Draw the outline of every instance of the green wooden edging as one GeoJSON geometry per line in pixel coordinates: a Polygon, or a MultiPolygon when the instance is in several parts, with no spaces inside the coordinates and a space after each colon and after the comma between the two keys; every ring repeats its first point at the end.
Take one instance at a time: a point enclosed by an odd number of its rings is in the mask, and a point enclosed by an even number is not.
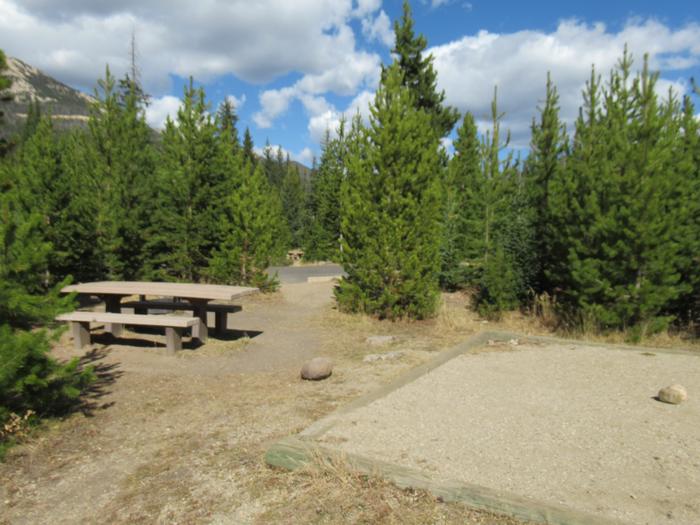
{"type": "Polygon", "coordinates": [[[272,466],[293,470],[324,460],[344,463],[355,472],[386,478],[400,488],[410,488],[426,490],[443,501],[461,503],[473,508],[514,517],[518,519],[554,525],[621,525],[621,522],[551,504],[547,504],[524,498],[515,494],[457,481],[433,481],[418,470],[388,463],[358,455],[335,451],[311,442],[292,437],[288,437],[272,445],[266,452],[265,461],[272,466]]]}
{"type": "Polygon", "coordinates": [[[269,465],[293,470],[323,460],[342,460],[351,468],[364,474],[383,476],[402,488],[414,488],[426,490],[445,501],[460,502],[470,507],[511,516],[520,519],[555,525],[618,525],[622,522],[557,505],[532,500],[507,492],[458,481],[434,481],[418,470],[323,447],[316,440],[321,437],[346,415],[358,408],[366,406],[415,380],[460,355],[477,351],[490,341],[502,342],[517,339],[520,344],[535,343],[550,344],[554,343],[596,347],[605,347],[617,350],[642,352],[651,350],[658,354],[692,355],[700,357],[700,353],[685,350],[652,348],[639,346],[619,345],[542,336],[529,336],[510,332],[490,331],[478,334],[451,349],[441,353],[433,359],[409,371],[397,379],[378,389],[353,401],[329,415],[313,423],[295,437],[287,437],[271,445],[266,452],[265,459],[269,465]]]}

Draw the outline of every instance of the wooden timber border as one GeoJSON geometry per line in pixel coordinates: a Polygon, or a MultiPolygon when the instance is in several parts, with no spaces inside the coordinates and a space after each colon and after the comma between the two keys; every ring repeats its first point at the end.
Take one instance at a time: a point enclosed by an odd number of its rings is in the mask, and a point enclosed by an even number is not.
{"type": "Polygon", "coordinates": [[[357,472],[386,478],[401,488],[425,489],[443,501],[459,502],[473,508],[511,516],[518,519],[554,525],[619,525],[623,522],[558,505],[541,502],[514,494],[460,481],[435,481],[419,470],[329,448],[321,445],[316,441],[345,416],[356,409],[367,405],[412,382],[456,357],[463,354],[475,353],[490,342],[504,343],[515,339],[520,344],[567,344],[581,346],[604,347],[616,350],[700,356],[699,351],[623,345],[540,336],[533,336],[501,331],[487,331],[474,336],[431,360],[415,368],[383,387],[357,399],[311,425],[297,435],[288,437],[274,443],[267,449],[265,460],[269,465],[292,470],[323,461],[341,461],[357,472]]]}

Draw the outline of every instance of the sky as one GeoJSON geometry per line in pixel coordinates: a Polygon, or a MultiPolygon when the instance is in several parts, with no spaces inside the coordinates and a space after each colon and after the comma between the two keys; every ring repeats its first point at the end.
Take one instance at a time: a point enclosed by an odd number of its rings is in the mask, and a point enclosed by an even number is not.
{"type": "MultiPolygon", "coordinates": [[[[358,110],[366,120],[382,66],[392,61],[393,21],[401,16],[402,0],[0,0],[0,48],[63,82],[91,94],[107,63],[114,74],[121,77],[129,68],[131,34],[135,35],[138,62],[142,83],[152,99],[146,115],[151,126],[162,127],[168,114],[175,115],[187,78],[204,87],[213,113],[223,99],[229,97],[238,110],[240,132],[249,127],[256,146],[279,145],[295,159],[309,166],[314,156],[318,157],[326,130],[333,132],[342,115],[353,116],[358,110]]],[[[505,113],[503,125],[511,130],[514,149],[527,148],[530,124],[542,100],[548,70],[559,91],[562,117],[571,125],[582,102],[581,92],[594,64],[603,77],[614,67],[626,43],[640,67],[645,52],[653,69],[660,71],[659,92],[666,94],[670,87],[679,95],[691,93],[689,78],[700,78],[700,2],[687,0],[614,0],[563,1],[412,0],[416,31],[425,35],[438,75],[438,88],[445,91],[447,104],[474,114],[482,130],[487,126],[494,86],[498,86],[499,108],[505,113]]]]}

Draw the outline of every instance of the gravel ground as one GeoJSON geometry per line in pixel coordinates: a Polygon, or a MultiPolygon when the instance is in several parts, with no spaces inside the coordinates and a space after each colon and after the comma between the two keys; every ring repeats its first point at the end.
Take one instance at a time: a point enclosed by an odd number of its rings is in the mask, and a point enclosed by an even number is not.
{"type": "Polygon", "coordinates": [[[346,451],[424,470],[437,480],[459,480],[635,524],[700,524],[700,356],[664,354],[642,349],[635,351],[596,347],[551,344],[546,345],[522,345],[511,351],[462,355],[383,398],[350,413],[320,439],[346,451]],[[681,405],[668,405],[653,399],[660,388],[676,382],[686,386],[690,399],[681,405]]]}

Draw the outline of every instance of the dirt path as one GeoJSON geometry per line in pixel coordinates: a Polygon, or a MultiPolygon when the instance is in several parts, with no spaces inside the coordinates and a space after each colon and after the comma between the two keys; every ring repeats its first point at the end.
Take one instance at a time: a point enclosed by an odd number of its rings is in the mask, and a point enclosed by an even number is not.
{"type": "MultiPolygon", "coordinates": [[[[59,523],[336,523],[346,521],[397,523],[449,522],[454,523],[514,523],[510,520],[439,503],[425,494],[401,491],[380,481],[353,476],[340,466],[303,473],[276,472],[262,462],[266,444],[301,429],[351,399],[374,388],[433,355],[426,347],[446,345],[445,328],[438,323],[387,325],[359,317],[345,316],[333,311],[332,283],[286,284],[278,294],[245,298],[243,311],[229,318],[236,333],[224,341],[213,340],[197,349],[185,349],[174,358],[165,357],[161,336],[129,333],[117,344],[97,345],[89,356],[101,378],[86,406],[86,415],[79,413],[52,425],[28,443],[14,448],[0,468],[0,523],[24,524],[59,523]],[[389,329],[401,335],[401,359],[368,364],[361,360],[365,354],[380,351],[364,344],[365,337],[389,329]],[[324,382],[302,382],[297,373],[304,360],[315,355],[330,355],[337,362],[333,376],[324,382]]],[[[65,335],[55,354],[65,358],[76,354],[65,335]]],[[[470,322],[453,331],[453,337],[464,337],[470,322]]]]}

